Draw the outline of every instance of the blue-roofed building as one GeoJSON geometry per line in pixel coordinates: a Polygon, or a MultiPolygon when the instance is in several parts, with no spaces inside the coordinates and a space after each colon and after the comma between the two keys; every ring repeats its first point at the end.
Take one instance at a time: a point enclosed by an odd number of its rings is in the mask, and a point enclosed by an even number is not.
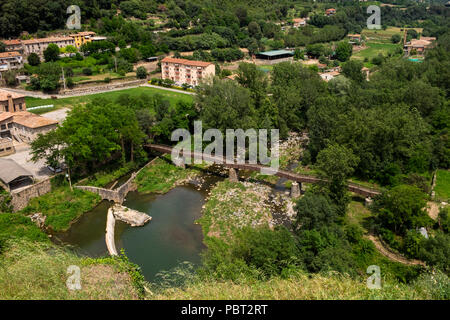
{"type": "Polygon", "coordinates": [[[281,49],[283,50],[276,50],[261,52],[257,53],[256,56],[257,59],[264,60],[267,64],[278,63],[284,61],[289,61],[293,60],[293,58],[294,52],[292,51],[281,49]]]}

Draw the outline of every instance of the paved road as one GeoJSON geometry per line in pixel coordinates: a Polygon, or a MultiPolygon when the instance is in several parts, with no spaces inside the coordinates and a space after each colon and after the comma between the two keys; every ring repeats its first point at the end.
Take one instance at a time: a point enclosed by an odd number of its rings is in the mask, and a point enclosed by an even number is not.
{"type": "Polygon", "coordinates": [[[147,87],[148,87],[160,89],[168,91],[170,91],[184,94],[191,95],[195,95],[195,92],[188,91],[176,89],[163,87],[153,85],[149,84],[144,84],[140,86],[147,87]]]}
{"type": "Polygon", "coordinates": [[[65,119],[69,110],[69,108],[62,108],[54,111],[48,112],[41,115],[42,116],[46,118],[47,118],[58,121],[61,124],[65,119]]]}

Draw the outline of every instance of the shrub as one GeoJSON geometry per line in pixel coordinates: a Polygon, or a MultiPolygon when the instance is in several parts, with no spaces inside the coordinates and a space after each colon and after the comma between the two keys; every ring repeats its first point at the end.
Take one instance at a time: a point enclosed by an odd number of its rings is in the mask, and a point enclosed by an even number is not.
{"type": "Polygon", "coordinates": [[[75,84],[72,78],[67,78],[66,83],[67,87],[71,89],[73,88],[75,84]]]}
{"type": "Polygon", "coordinates": [[[83,74],[88,76],[92,75],[92,69],[88,67],[87,68],[83,68],[83,74]]]}
{"type": "Polygon", "coordinates": [[[41,61],[40,60],[39,56],[35,53],[31,53],[28,57],[27,62],[28,60],[28,64],[32,65],[30,66],[35,66],[39,65],[41,61]]]}
{"type": "Polygon", "coordinates": [[[145,79],[147,76],[147,72],[145,68],[141,66],[142,67],[138,67],[136,71],[136,75],[138,79],[145,79]]]}

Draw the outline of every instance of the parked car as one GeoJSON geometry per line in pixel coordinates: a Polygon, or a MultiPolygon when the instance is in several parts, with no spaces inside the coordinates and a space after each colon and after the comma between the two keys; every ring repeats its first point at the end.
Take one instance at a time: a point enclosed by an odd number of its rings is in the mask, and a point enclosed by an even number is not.
{"type": "Polygon", "coordinates": [[[48,169],[53,173],[60,173],[62,172],[62,168],[58,166],[57,167],[47,166],[48,169]]]}

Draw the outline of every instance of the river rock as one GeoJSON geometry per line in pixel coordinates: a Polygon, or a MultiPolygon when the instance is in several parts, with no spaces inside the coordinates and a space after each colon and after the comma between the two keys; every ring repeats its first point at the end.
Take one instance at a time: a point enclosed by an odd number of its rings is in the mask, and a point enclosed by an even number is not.
{"type": "Polygon", "coordinates": [[[127,223],[133,227],[140,226],[142,226],[153,218],[144,213],[126,207],[118,204],[116,204],[111,208],[113,214],[115,218],[124,222],[127,223]]]}

